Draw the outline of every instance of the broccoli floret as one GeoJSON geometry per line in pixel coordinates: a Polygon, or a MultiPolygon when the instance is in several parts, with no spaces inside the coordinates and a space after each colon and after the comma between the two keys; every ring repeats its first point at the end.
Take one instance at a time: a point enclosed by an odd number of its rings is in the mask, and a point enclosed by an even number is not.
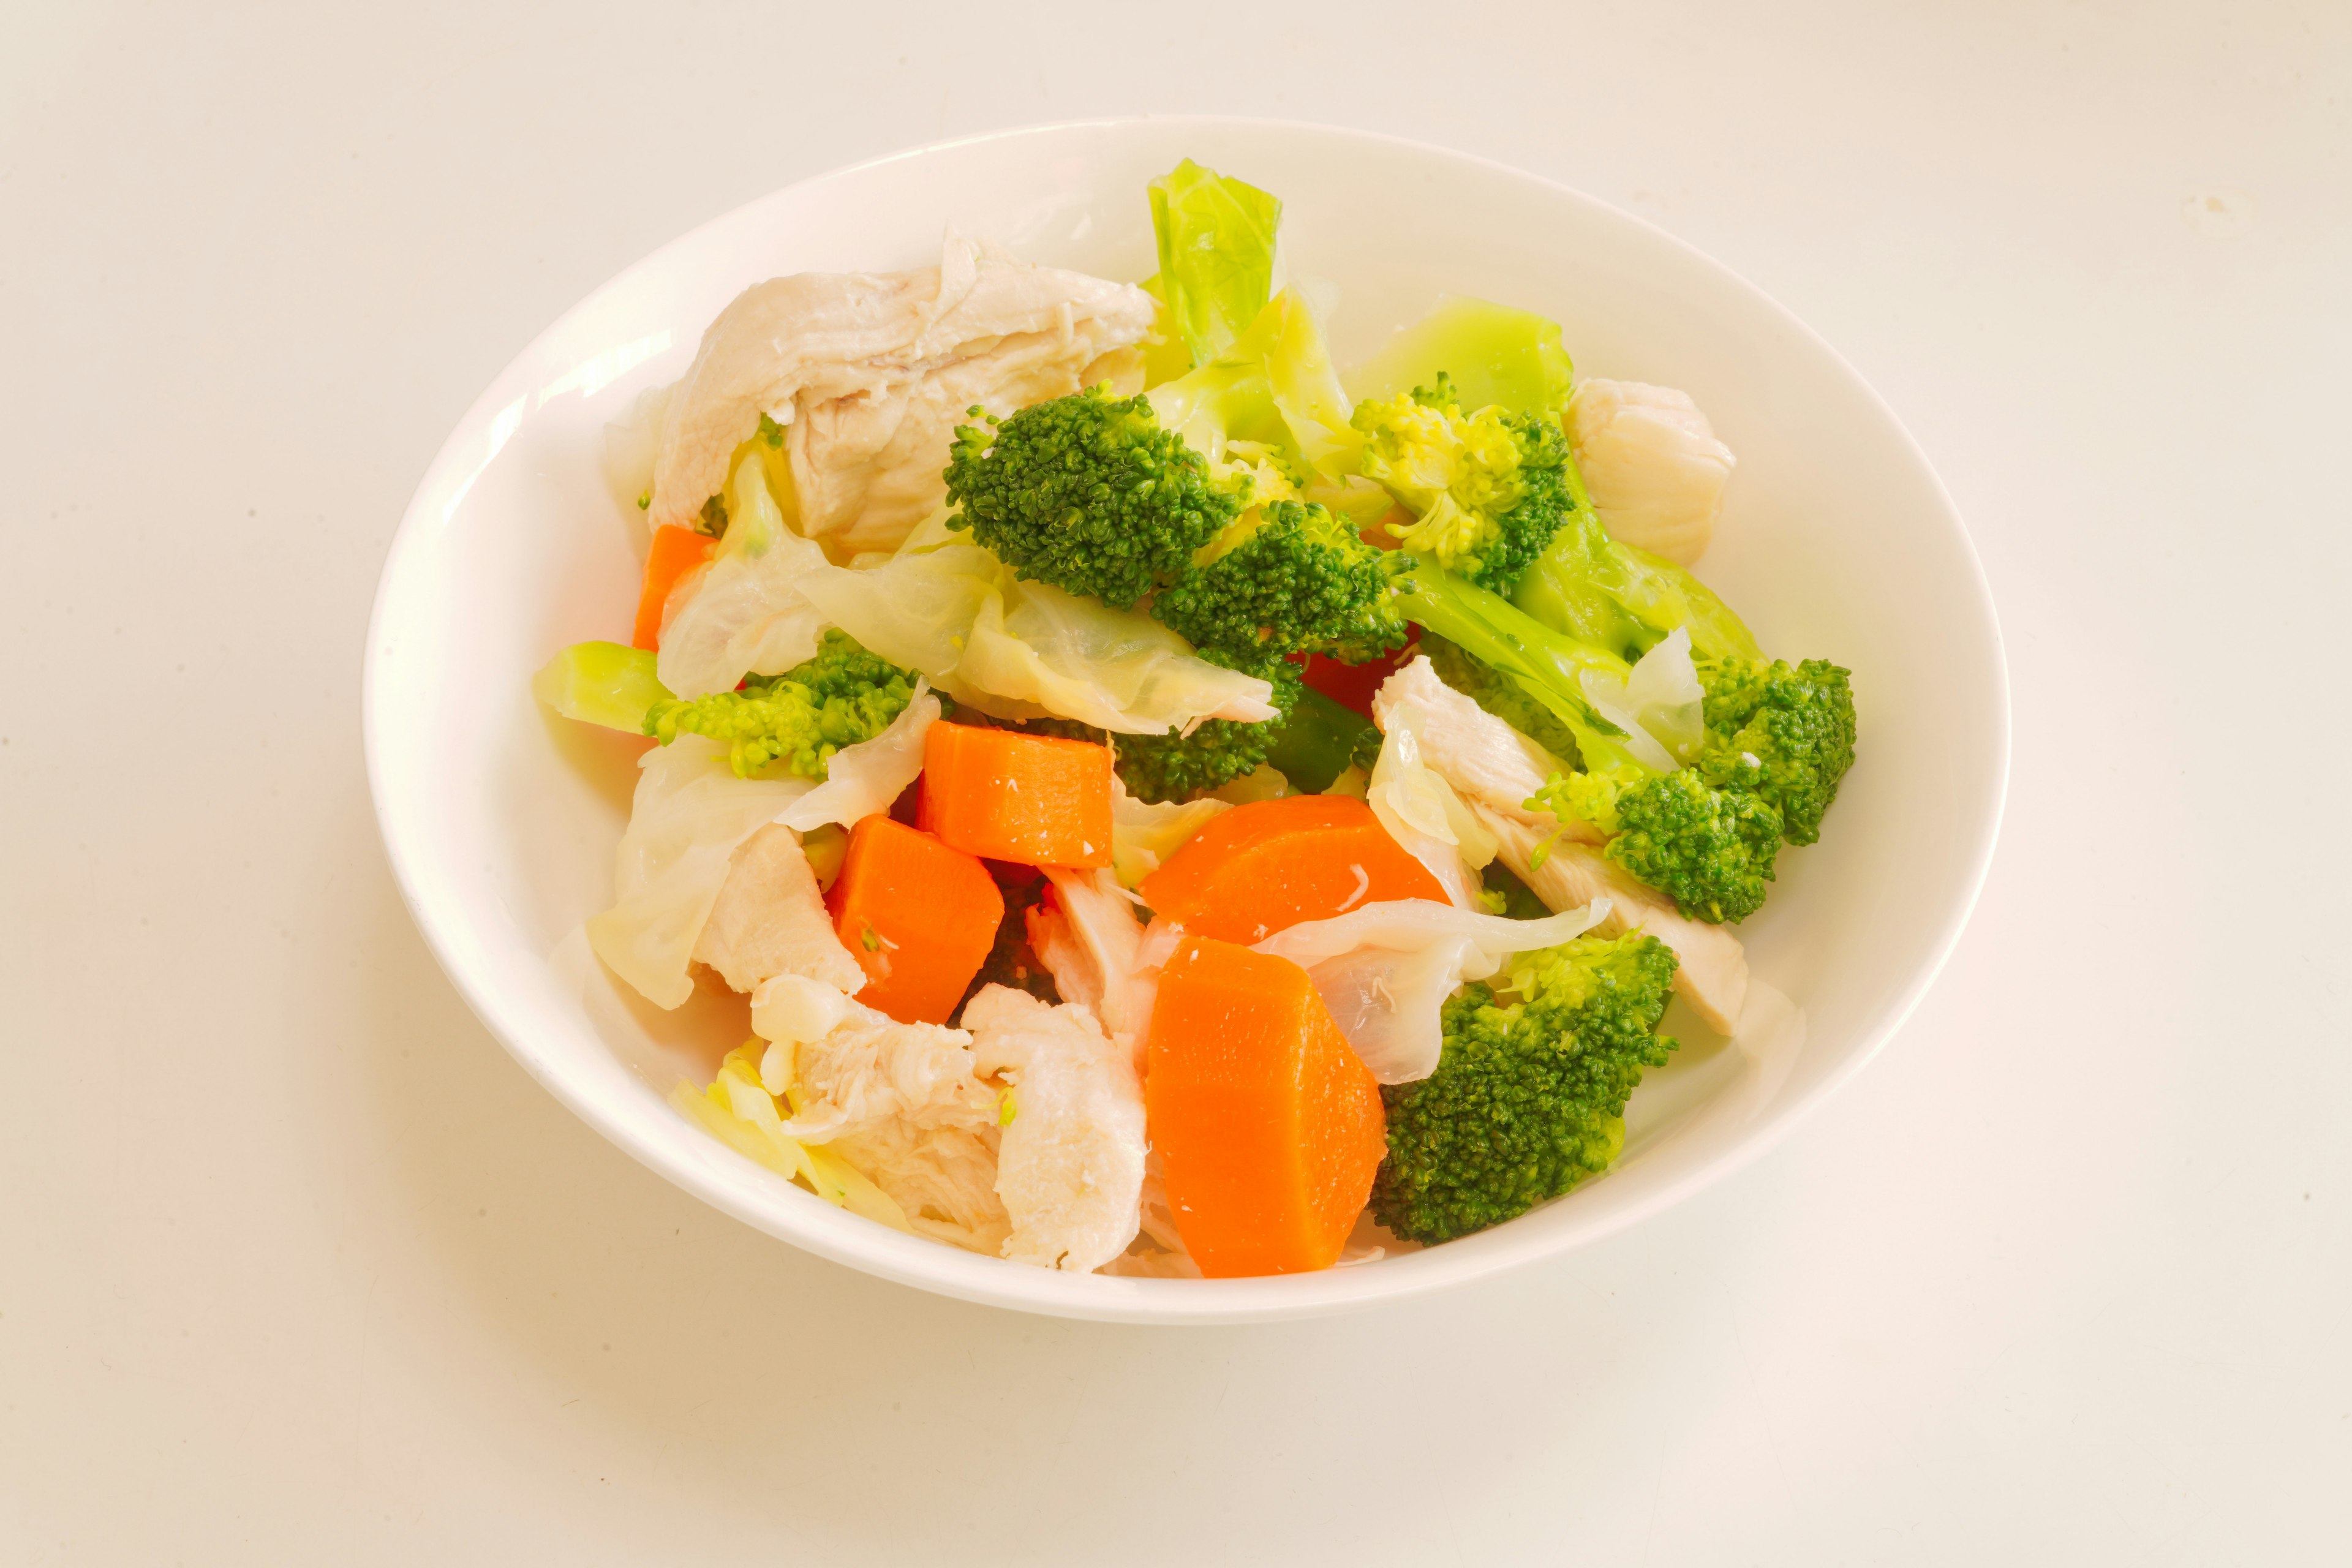
{"type": "Polygon", "coordinates": [[[1465,415],[1449,375],[1440,373],[1433,387],[1416,386],[1408,395],[1358,405],[1350,423],[1368,438],[1361,455],[1361,473],[1384,486],[1417,515],[1412,524],[1390,527],[1402,545],[1490,590],[1508,595],[1577,506],[1567,441],[1558,419],[1537,413],[1510,414],[1493,406],[1465,415]]]}
{"type": "Polygon", "coordinates": [[[1200,551],[1239,516],[1250,499],[1253,482],[1246,472],[1215,475],[1206,458],[1158,422],[1145,395],[1114,400],[1099,386],[957,430],[945,476],[949,496],[960,510],[949,526],[965,529],[1025,579],[1039,580],[1127,610],[1157,588],[1176,582],[1200,551]]]}
{"type": "Polygon", "coordinates": [[[1855,754],[1856,716],[1846,668],[1821,660],[1806,660],[1796,666],[1735,658],[1700,663],[1706,740],[1696,769],[1717,789],[1747,791],[1778,809],[1788,843],[1809,844],[1818,840],[1820,824],[1855,754]]]}
{"type": "Polygon", "coordinates": [[[1610,651],[1538,623],[1507,601],[1439,569],[1400,562],[1397,583],[1406,615],[1423,626],[1433,665],[1477,700],[1580,770],[1555,774],[1528,806],[1591,823],[1609,837],[1603,853],[1635,879],[1671,895],[1686,916],[1715,921],[1742,920],[1761,905],[1773,873],[1782,824],[1779,811],[1748,790],[1714,787],[1689,768],[1659,773],[1639,760],[1625,731],[1593,708],[1580,686],[1585,672],[1623,680],[1628,668],[1610,651]]]}
{"type": "Polygon", "coordinates": [[[1610,835],[1601,853],[1633,877],[1672,896],[1684,914],[1716,923],[1742,921],[1763,904],[1784,829],[1780,811],[1761,797],[1738,788],[1713,788],[1696,770],[1628,779],[1622,775],[1592,773],[1557,774],[1528,805],[1551,810],[1563,819],[1580,817],[1610,835]]]}
{"type": "Polygon", "coordinates": [[[1662,1065],[1677,1043],[1654,1032],[1667,1003],[1676,961],[1657,939],[1635,933],[1612,940],[1583,938],[1516,960],[1508,980],[1518,1000],[1500,1005],[1486,984],[1466,985],[1443,1009],[1444,1043],[1438,1068],[1425,1080],[1382,1088],[1390,1144],[1371,1193],[1373,1216],[1400,1237],[1425,1243],[1442,1242],[1507,1221],[1608,1167],[1622,1145],[1624,1105],[1645,1068],[1662,1065]]]}
{"type": "Polygon", "coordinates": [[[1273,688],[1270,700],[1281,716],[1257,723],[1219,720],[1203,721],[1188,734],[1111,736],[1118,772],[1130,795],[1147,802],[1181,802],[1195,799],[1256,771],[1271,756],[1304,687],[1298,666],[1282,658],[1238,659],[1217,649],[1202,649],[1203,658],[1267,679],[1273,688]]]}
{"type": "Polygon", "coordinates": [[[1382,552],[1366,543],[1322,506],[1276,500],[1227,530],[1202,557],[1154,601],[1152,613],[1166,625],[1201,647],[1222,649],[1236,656],[1318,652],[1352,663],[1370,659],[1405,640],[1402,622],[1391,602],[1382,552]]]}
{"type": "Polygon", "coordinates": [[[873,738],[899,715],[912,699],[912,674],[873,655],[842,631],[828,630],[812,659],[777,677],[752,677],[741,689],[688,700],[670,699],[654,703],[646,712],[643,731],[666,745],[686,731],[729,742],[731,768],[740,776],[751,777],[781,760],[790,773],[820,781],[826,777],[831,757],[841,748],[873,738]]]}

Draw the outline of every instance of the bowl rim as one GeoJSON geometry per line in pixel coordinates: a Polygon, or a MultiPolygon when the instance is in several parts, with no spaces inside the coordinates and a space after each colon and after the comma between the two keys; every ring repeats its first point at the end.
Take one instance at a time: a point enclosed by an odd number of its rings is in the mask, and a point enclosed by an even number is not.
{"type": "MultiPolygon", "coordinates": [[[[835,168],[757,195],[685,230],[584,293],[520,349],[460,416],[421,477],[390,542],[368,618],[362,679],[362,741],[373,814],[401,898],[432,954],[477,1018],[539,1084],[611,1143],[700,1200],[777,1239],[869,1274],[975,1303],[1064,1317],[1150,1324],[1199,1324],[1276,1321],[1335,1314],[1415,1298],[1591,1245],[1702,1192],[1769,1152],[1877,1058],[1913,1014],[1948,963],[1982,895],[2004,818],[2011,768],[2013,713],[2005,645],[1989,580],[1965,520],[1916,439],[1886,401],[1825,338],[1753,282],[1668,230],[1566,184],[1489,157],[1401,136],[1308,121],[1219,114],[1139,114],[1047,121],[938,140],[835,168]],[[1774,1118],[1724,1152],[1575,1234],[1507,1244],[1505,1226],[1450,1268],[1373,1270],[1345,1268],[1311,1274],[1220,1281],[1065,1276],[925,1244],[921,1253],[864,1244],[856,1232],[816,1234],[755,1203],[658,1142],[640,1137],[625,1118],[555,1070],[501,1005],[497,988],[424,902],[408,830],[386,785],[379,679],[385,616],[405,559],[421,548],[427,511],[438,501],[450,506],[488,459],[478,457],[478,434],[513,396],[526,366],[596,302],[759,205],[901,162],[971,146],[1144,125],[1311,135],[1439,158],[1525,182],[1634,227],[1706,269],[1820,355],[1877,410],[1933,489],[1967,565],[1962,589],[1989,641],[1994,740],[1990,798],[1976,826],[1962,894],[1945,910],[1926,959],[1838,1064],[1774,1118]]],[[[874,1239],[906,1240],[886,1227],[873,1226],[874,1239]]]]}

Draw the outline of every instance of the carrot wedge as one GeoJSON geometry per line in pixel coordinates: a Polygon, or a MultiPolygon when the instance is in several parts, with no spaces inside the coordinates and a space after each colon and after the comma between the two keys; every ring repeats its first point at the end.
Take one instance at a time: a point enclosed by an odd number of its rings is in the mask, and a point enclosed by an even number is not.
{"type": "Polygon", "coordinates": [[[950,1015],[989,953],[1005,910],[1002,893],[980,860],[878,813],[856,824],[827,900],[840,940],[868,976],[857,998],[900,1022],[949,1023],[950,1015]]]}
{"type": "Polygon", "coordinates": [[[986,858],[1031,866],[1108,867],[1112,849],[1112,756],[1108,747],[1078,740],[1029,735],[957,723],[934,723],[927,733],[918,824],[947,845],[986,858]]]}
{"type": "Polygon", "coordinates": [[[1247,945],[1304,921],[1330,918],[1364,903],[1418,898],[1444,901],[1445,892],[1434,877],[1390,836],[1366,802],[1349,796],[1300,795],[1243,805],[1213,819],[1139,885],[1141,899],[1156,912],[1180,921],[1192,932],[1247,945]]]}
{"type": "Polygon", "coordinates": [[[646,566],[634,629],[633,646],[642,649],[657,649],[667,599],[682,577],[706,561],[715,541],[688,528],[666,525],[656,531],[646,566]]]}
{"type": "Polygon", "coordinates": [[[1148,1135],[1164,1163],[1167,1191],[1178,1231],[1205,1276],[1218,1278],[1310,1271],[1334,1263],[1366,1202],[1386,1147],[1384,1115],[1376,1080],[1342,1036],[1303,968],[1291,962],[1218,941],[1187,937],[1163,968],[1150,1029],[1146,1094],[1148,1135]]]}

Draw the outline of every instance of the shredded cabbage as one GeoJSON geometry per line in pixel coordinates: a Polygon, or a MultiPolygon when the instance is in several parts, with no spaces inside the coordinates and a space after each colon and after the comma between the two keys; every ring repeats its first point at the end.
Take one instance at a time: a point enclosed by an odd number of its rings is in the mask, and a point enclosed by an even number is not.
{"type": "Polygon", "coordinates": [[[1168,174],[1150,182],[1149,195],[1160,259],[1159,293],[1197,365],[1215,360],[1261,311],[1272,289],[1281,202],[1267,193],[1186,160],[1168,174]]]}
{"type": "Polygon", "coordinates": [[[734,775],[724,743],[690,732],[645,753],[627,828],[616,854],[614,904],[588,921],[589,941],[609,967],[660,1006],[676,1008],[693,994],[687,964],[728,877],[736,849],[771,821],[803,833],[832,822],[846,826],[887,808],[920,770],[925,733],[940,714],[940,703],[919,685],[917,697],[881,733],[835,753],[822,785],[799,777],[744,779],[734,775]]]}
{"type": "Polygon", "coordinates": [[[728,1145],[788,1179],[796,1179],[822,1198],[851,1212],[905,1232],[914,1230],[903,1210],[873,1183],[835,1155],[802,1143],[784,1132],[776,1100],[763,1089],[752,1058],[760,1043],[755,1041],[730,1051],[707,1091],[681,1080],[671,1095],[672,1103],[728,1145]]]}
{"type": "Polygon", "coordinates": [[[1538,920],[1510,920],[1418,899],[1370,904],[1334,918],[1296,924],[1255,945],[1256,951],[1289,959],[1306,969],[1341,1031],[1381,1082],[1391,1084],[1418,1080],[1435,1070],[1442,1050],[1441,1006],[1465,980],[1489,979],[1515,953],[1555,947],[1585,932],[1607,915],[1608,900],[1538,920]]]}
{"type": "Polygon", "coordinates": [[[1583,694],[1602,715],[1628,732],[1627,749],[1645,766],[1661,773],[1671,772],[1695,759],[1704,741],[1703,690],[1697,679],[1687,627],[1679,627],[1644,654],[1622,681],[1589,668],[1579,674],[1583,694]]]}
{"type": "Polygon", "coordinates": [[[1476,911],[1486,908],[1476,872],[1493,860],[1498,842],[1444,777],[1423,761],[1419,712],[1401,705],[1390,711],[1381,746],[1370,777],[1367,797],[1377,817],[1395,840],[1433,873],[1456,909],[1476,911]]]}
{"type": "Polygon", "coordinates": [[[693,994],[688,963],[740,846],[811,790],[806,779],[744,779],[734,775],[724,744],[690,733],[643,755],[629,823],[616,852],[614,904],[586,922],[590,944],[610,968],[659,1006],[675,1009],[693,994]]]}
{"type": "Polygon", "coordinates": [[[713,559],[673,590],[661,632],[656,668],[662,684],[678,697],[689,699],[733,689],[748,674],[782,675],[814,657],[827,622],[802,591],[810,574],[831,569],[820,546],[788,529],[759,460],[740,460],[727,489],[730,521],[713,559]]]}
{"type": "Polygon", "coordinates": [[[1155,803],[1141,801],[1129,794],[1115,773],[1113,781],[1113,868],[1121,886],[1133,889],[1218,814],[1230,809],[1233,803],[1209,796],[1189,802],[1155,803]]]}
{"type": "Polygon", "coordinates": [[[866,816],[886,812],[921,771],[927,732],[942,713],[940,701],[919,677],[909,704],[879,733],[835,752],[828,763],[826,780],[793,803],[778,821],[803,833],[829,823],[849,827],[866,816]]]}
{"type": "Polygon", "coordinates": [[[921,672],[955,700],[1004,719],[1061,716],[1119,733],[1160,734],[1209,717],[1256,723],[1276,716],[1268,682],[1200,659],[1181,638],[1144,614],[1119,611],[1040,583],[1022,583],[986,549],[967,542],[902,554],[869,571],[825,567],[804,578],[802,589],[828,619],[880,658],[921,672]]]}

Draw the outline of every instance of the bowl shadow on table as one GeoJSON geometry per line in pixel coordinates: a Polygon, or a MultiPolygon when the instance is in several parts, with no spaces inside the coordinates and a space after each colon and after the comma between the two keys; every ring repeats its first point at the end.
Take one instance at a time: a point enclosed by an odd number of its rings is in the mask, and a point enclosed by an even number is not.
{"type": "MultiPolygon", "coordinates": [[[[1526,1440],[1497,1408],[1519,1402],[1558,1409],[1557,1421],[1633,1398],[1658,1366],[1710,1334],[1704,1297],[1651,1293],[1633,1242],[1620,1238],[1481,1284],[1340,1320],[1178,1331],[1047,1319],[959,1302],[871,1278],[799,1251],[719,1214],[627,1159],[530,1079],[475,1018],[437,968],[380,863],[366,891],[356,1032],[398,1230],[415,1238],[476,1364],[451,1370],[445,1395],[492,1428],[562,1418],[615,1481],[629,1474],[714,1510],[852,1538],[877,1526],[864,1475],[927,1477],[928,1508],[902,1504],[888,1525],[902,1548],[929,1531],[969,1546],[970,1509],[992,1507],[1004,1462],[1103,1468],[1103,1481],[1058,1515],[1072,1540],[1117,1525],[1179,1473],[1248,1489],[1310,1433],[1369,1476],[1394,1466],[1393,1394],[1369,1367],[1423,1366],[1414,1419],[1447,1437],[1442,1467],[1475,1487],[1483,1447],[1526,1440]],[[510,1406],[518,1367],[540,1391],[541,1415],[518,1416],[510,1406]],[[1622,1396],[1563,1403],[1560,1391],[1600,1382],[1623,1384],[1622,1396]]],[[[1668,1248],[1704,1227],[1703,1204],[1644,1228],[1668,1248]]],[[[1706,1267],[1736,1273],[1773,1227],[1768,1224],[1706,1267]]]]}

